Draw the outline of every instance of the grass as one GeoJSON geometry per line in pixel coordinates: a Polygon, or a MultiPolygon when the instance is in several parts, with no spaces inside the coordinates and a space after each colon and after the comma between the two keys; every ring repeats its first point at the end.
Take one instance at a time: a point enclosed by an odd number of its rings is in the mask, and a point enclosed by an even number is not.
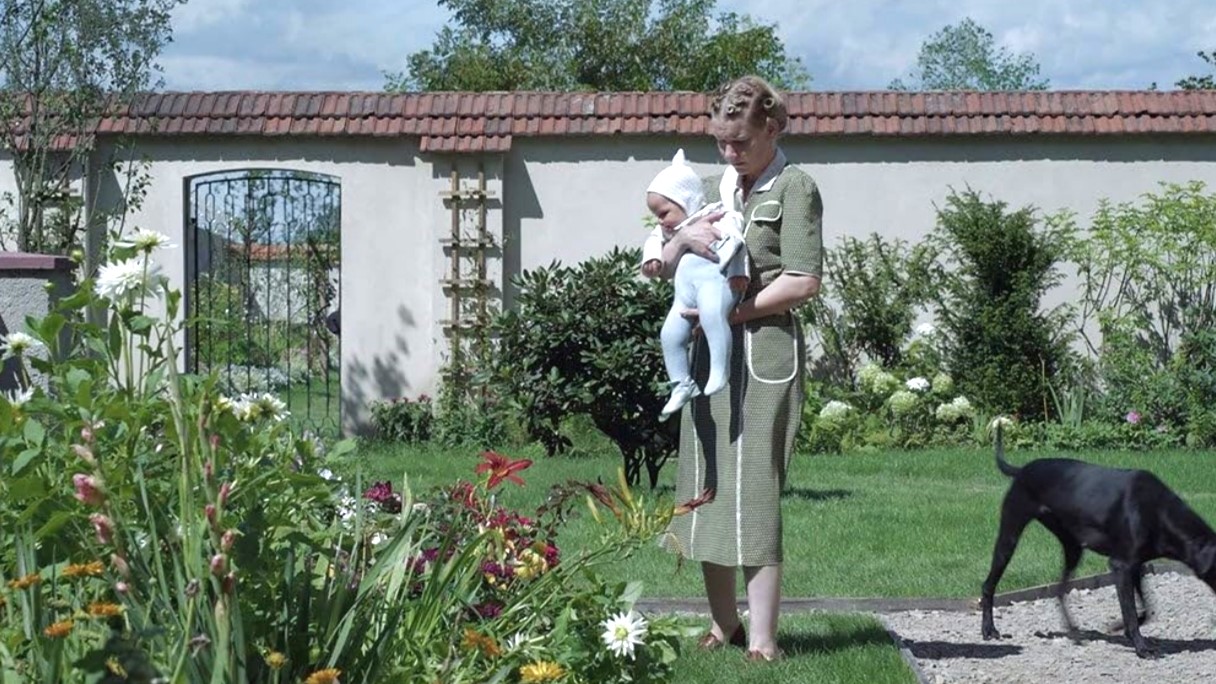
{"type": "Polygon", "coordinates": [[[861,615],[797,614],[782,617],[779,641],[788,658],[778,663],[746,663],[741,649],[727,648],[707,653],[690,648],[681,658],[676,669],[675,683],[729,682],[775,684],[781,682],[814,682],[822,684],[912,684],[917,680],[904,663],[882,625],[875,619],[861,615]]]}
{"type": "MultiPolygon", "coordinates": [[[[784,594],[791,597],[976,597],[986,574],[996,531],[999,504],[1008,481],[994,469],[991,452],[978,450],[943,450],[830,456],[795,455],[783,506],[785,530],[784,594]]],[[[470,479],[478,457],[475,449],[446,450],[434,447],[371,446],[360,450],[355,457],[366,481],[388,478],[399,484],[406,473],[415,492],[460,478],[470,479]]],[[[1165,451],[1143,453],[1106,451],[1078,454],[1079,458],[1108,465],[1149,468],[1179,492],[1203,517],[1216,520],[1216,460],[1197,452],[1165,451]]],[[[535,446],[512,451],[510,456],[533,458],[536,465],[523,473],[528,486],[502,485],[501,498],[506,505],[531,511],[539,504],[550,485],[571,480],[613,479],[620,460],[605,449],[597,456],[546,458],[535,446]]],[[[693,563],[678,569],[674,557],[656,547],[642,549],[632,557],[604,570],[614,580],[645,578],[647,597],[700,596],[700,575],[693,563]]],[[[1062,562],[1058,542],[1039,525],[1029,527],[999,588],[1000,592],[1055,582],[1062,562]]],[[[570,523],[558,545],[587,545],[598,533],[596,524],[586,515],[570,523]]],[[[662,471],[658,496],[670,496],[676,468],[674,460],[662,471]]],[[[1078,574],[1104,573],[1105,560],[1087,553],[1078,574]]],[[[1036,454],[1013,451],[1009,456],[1014,463],[1030,460],[1036,454]]],[[[638,492],[655,496],[644,487],[638,492]]]]}

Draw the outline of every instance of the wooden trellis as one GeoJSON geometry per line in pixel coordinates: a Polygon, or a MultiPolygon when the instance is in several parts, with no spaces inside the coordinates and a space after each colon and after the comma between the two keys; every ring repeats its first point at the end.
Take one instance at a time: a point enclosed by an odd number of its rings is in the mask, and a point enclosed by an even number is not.
{"type": "Polygon", "coordinates": [[[488,343],[490,322],[490,300],[495,289],[488,275],[487,253],[498,246],[487,228],[487,203],[493,195],[488,189],[484,167],[479,165],[477,169],[476,184],[466,188],[458,169],[454,165],[450,175],[450,188],[440,194],[451,212],[450,236],[440,239],[448,258],[447,277],[439,280],[448,300],[448,315],[441,322],[449,343],[450,355],[446,380],[450,389],[463,394],[468,391],[468,382],[471,374],[470,361],[481,357],[488,343]]]}

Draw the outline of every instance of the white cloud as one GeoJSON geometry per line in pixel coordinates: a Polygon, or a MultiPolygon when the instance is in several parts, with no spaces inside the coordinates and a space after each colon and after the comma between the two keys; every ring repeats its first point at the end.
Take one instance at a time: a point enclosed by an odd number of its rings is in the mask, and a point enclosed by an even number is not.
{"type": "MultiPolygon", "coordinates": [[[[1203,72],[1206,66],[1195,57],[1195,51],[1216,49],[1216,19],[1207,0],[1024,0],[1019,3],[997,0],[718,0],[718,10],[745,13],[767,23],[776,23],[790,55],[800,56],[813,76],[815,89],[878,89],[907,74],[923,41],[933,32],[969,16],[992,32],[999,44],[1016,53],[1031,51],[1042,65],[1042,74],[1057,88],[1143,88],[1155,81],[1165,88],[1183,76],[1203,72]]],[[[166,86],[177,89],[380,89],[384,84],[383,71],[401,71],[408,54],[428,46],[449,15],[432,0],[209,0],[191,0],[173,12],[175,40],[163,56],[166,86]]]]}

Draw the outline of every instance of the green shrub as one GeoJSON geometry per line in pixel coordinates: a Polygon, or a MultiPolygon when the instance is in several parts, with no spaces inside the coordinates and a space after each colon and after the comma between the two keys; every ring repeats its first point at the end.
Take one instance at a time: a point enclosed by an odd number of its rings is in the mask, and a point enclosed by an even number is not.
{"type": "Polygon", "coordinates": [[[991,413],[1016,413],[1024,419],[1047,419],[1051,413],[1049,379],[1069,376],[1076,367],[1065,328],[1070,311],[1065,307],[1043,312],[1041,297],[1061,280],[1057,264],[1067,254],[1072,238],[1071,225],[1054,218],[1041,223],[1031,207],[1008,212],[1004,201],[986,201],[970,190],[948,196],[946,207],[938,210],[938,225],[929,238],[937,257],[934,295],[937,318],[944,334],[946,364],[960,391],[991,413]]]}
{"type": "Polygon", "coordinates": [[[1197,446],[1216,444],[1211,427],[1216,399],[1216,379],[1213,375],[1216,351],[1216,288],[1216,198],[1200,181],[1183,185],[1163,184],[1161,192],[1145,194],[1140,203],[1102,203],[1094,216],[1088,239],[1076,243],[1073,253],[1081,279],[1081,331],[1097,364],[1106,395],[1104,410],[1107,418],[1115,421],[1129,411],[1138,411],[1153,423],[1189,432],[1188,440],[1197,446]],[[1101,341],[1091,337],[1087,324],[1096,320],[1101,341]]]}
{"type": "Polygon", "coordinates": [[[613,440],[622,452],[629,483],[637,483],[644,465],[653,486],[664,463],[677,447],[679,420],[657,421],[667,395],[659,332],[671,303],[672,287],[669,281],[642,279],[638,274],[639,250],[618,250],[569,268],[558,263],[521,274],[516,281],[519,293],[516,308],[501,315],[494,326],[499,341],[490,373],[492,386],[513,407],[528,434],[542,443],[551,455],[567,449],[571,440],[560,432],[562,421],[574,415],[588,415],[599,430],[613,440]]]}
{"type": "Polygon", "coordinates": [[[823,355],[817,362],[814,373],[839,385],[848,384],[864,359],[875,361],[890,369],[904,364],[904,343],[911,333],[913,324],[927,302],[929,251],[923,246],[910,247],[902,241],[888,242],[874,233],[865,241],[843,236],[838,247],[826,251],[824,286],[821,295],[807,305],[812,334],[818,338],[823,355]]]}
{"type": "Polygon", "coordinates": [[[421,395],[416,399],[412,400],[406,397],[400,397],[389,400],[373,402],[371,408],[372,425],[376,437],[385,441],[407,443],[411,444],[428,441],[432,436],[433,413],[431,401],[427,395],[421,395]]]}

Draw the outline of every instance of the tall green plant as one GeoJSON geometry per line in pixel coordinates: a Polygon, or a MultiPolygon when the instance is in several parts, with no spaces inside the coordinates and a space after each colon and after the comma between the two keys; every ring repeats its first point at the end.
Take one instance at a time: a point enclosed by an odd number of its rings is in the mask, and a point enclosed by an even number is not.
{"type": "Polygon", "coordinates": [[[825,254],[825,284],[823,296],[813,300],[809,306],[811,330],[818,338],[824,354],[820,362],[820,372],[839,385],[849,385],[863,359],[873,360],[888,368],[898,367],[904,362],[904,343],[911,333],[913,324],[928,302],[928,266],[932,257],[925,245],[910,246],[902,240],[887,241],[876,233],[863,240],[846,236],[841,238],[839,245],[825,254]]]}
{"type": "Polygon", "coordinates": [[[934,269],[937,285],[934,289],[937,318],[945,335],[946,363],[961,393],[977,401],[988,413],[1017,413],[1025,419],[1044,419],[1053,413],[1046,378],[1067,377],[1074,365],[1066,325],[1071,311],[1066,305],[1047,310],[1041,302],[1045,294],[1062,280],[1058,265],[1067,254],[1072,238],[1071,224],[1054,217],[1042,221],[1030,207],[1009,211],[1005,202],[984,199],[971,190],[951,193],[938,213],[938,223],[929,240],[938,256],[934,269]]]}
{"type": "Polygon", "coordinates": [[[1094,216],[1087,240],[1076,243],[1073,253],[1081,278],[1080,332],[1097,362],[1108,396],[1107,414],[1119,417],[1132,410],[1144,413],[1149,420],[1184,428],[1193,422],[1198,442],[1205,443],[1216,397],[1216,380],[1212,376],[1213,331],[1216,327],[1216,197],[1201,181],[1184,184],[1162,184],[1160,192],[1145,194],[1139,202],[1102,203],[1094,216]]]}

